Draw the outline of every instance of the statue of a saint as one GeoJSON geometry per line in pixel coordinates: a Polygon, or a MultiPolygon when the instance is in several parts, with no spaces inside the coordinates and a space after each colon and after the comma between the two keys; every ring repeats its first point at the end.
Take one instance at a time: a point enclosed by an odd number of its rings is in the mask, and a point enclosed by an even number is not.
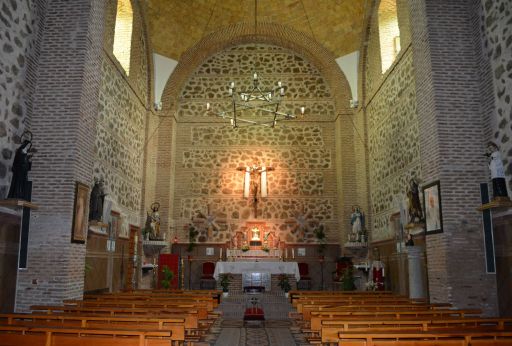
{"type": "Polygon", "coordinates": [[[508,197],[508,194],[506,184],[506,180],[504,166],[502,161],[501,154],[497,145],[493,142],[489,142],[486,155],[489,159],[489,169],[490,169],[493,188],[493,197],[508,197]]]}
{"type": "Polygon", "coordinates": [[[7,198],[21,199],[28,200],[27,181],[28,183],[28,173],[31,168],[32,147],[32,143],[30,139],[25,139],[21,145],[16,151],[12,167],[13,174],[10,187],[7,198]]]}
{"type": "Polygon", "coordinates": [[[153,238],[158,239],[160,239],[160,220],[159,209],[160,205],[157,201],[151,205],[152,212],[150,216],[151,216],[151,221],[150,225],[152,230],[152,234],[153,238]]]}
{"type": "Polygon", "coordinates": [[[351,220],[352,229],[352,233],[349,237],[349,241],[361,241],[361,237],[364,225],[364,216],[359,207],[355,205],[352,209],[351,220]]]}
{"type": "Polygon", "coordinates": [[[89,221],[102,221],[103,213],[104,199],[107,194],[104,192],[103,179],[95,180],[95,184],[92,189],[91,193],[89,211],[89,221]]]}
{"type": "Polygon", "coordinates": [[[411,178],[409,184],[409,188],[407,192],[408,201],[409,223],[420,223],[423,219],[422,209],[420,200],[419,195],[419,189],[418,184],[414,178],[411,178]]]}

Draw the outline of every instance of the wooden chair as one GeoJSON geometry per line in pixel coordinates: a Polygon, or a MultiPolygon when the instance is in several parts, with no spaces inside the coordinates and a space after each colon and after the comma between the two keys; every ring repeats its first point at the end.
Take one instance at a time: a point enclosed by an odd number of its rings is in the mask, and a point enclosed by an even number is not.
{"type": "Polygon", "coordinates": [[[202,275],[200,279],[200,288],[203,289],[215,289],[216,284],[216,280],[213,276],[215,268],[215,264],[212,262],[204,262],[202,266],[202,275]]]}
{"type": "Polygon", "coordinates": [[[311,279],[309,275],[309,267],[308,263],[300,262],[298,265],[300,277],[300,279],[297,283],[297,289],[311,290],[311,279]]]}

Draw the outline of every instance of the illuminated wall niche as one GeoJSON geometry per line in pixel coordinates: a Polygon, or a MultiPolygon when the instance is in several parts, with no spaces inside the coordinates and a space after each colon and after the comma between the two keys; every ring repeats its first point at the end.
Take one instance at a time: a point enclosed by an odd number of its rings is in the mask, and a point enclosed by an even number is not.
{"type": "Polygon", "coordinates": [[[379,35],[380,41],[381,62],[382,68],[382,73],[385,73],[394,62],[401,49],[400,42],[400,32],[398,24],[396,0],[381,0],[379,5],[378,14],[379,35]]]}
{"type": "Polygon", "coordinates": [[[113,53],[125,71],[127,75],[129,75],[130,63],[131,43],[132,35],[133,13],[131,2],[131,0],[117,0],[117,8],[115,26],[114,42],[113,47],[113,53]]]}

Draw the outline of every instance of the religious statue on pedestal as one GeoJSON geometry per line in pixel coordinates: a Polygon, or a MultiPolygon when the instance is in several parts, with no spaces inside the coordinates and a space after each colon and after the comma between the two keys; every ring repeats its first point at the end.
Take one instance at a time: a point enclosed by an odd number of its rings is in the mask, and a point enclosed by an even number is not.
{"type": "Polygon", "coordinates": [[[413,224],[417,224],[423,222],[423,214],[419,194],[419,189],[418,184],[415,178],[411,178],[409,183],[409,187],[407,193],[408,203],[409,223],[413,224]]]}
{"type": "Polygon", "coordinates": [[[150,238],[159,239],[161,238],[160,231],[160,220],[159,209],[160,205],[157,201],[151,205],[152,214],[151,212],[150,216],[151,220],[150,222],[150,226],[152,230],[151,235],[153,236],[150,238]]]}
{"type": "Polygon", "coordinates": [[[102,221],[103,215],[104,201],[106,194],[104,190],[104,183],[103,179],[96,180],[95,178],[95,183],[92,189],[91,193],[89,211],[89,221],[102,221]]]}
{"type": "Polygon", "coordinates": [[[508,199],[508,194],[506,184],[505,172],[502,160],[500,151],[497,145],[493,142],[489,142],[486,155],[489,159],[489,169],[490,169],[493,188],[493,199],[500,198],[508,199]]]}
{"type": "Polygon", "coordinates": [[[349,233],[348,241],[351,242],[362,242],[363,240],[362,238],[364,226],[364,214],[363,214],[358,206],[353,206],[352,208],[351,221],[352,231],[350,235],[349,233]]]}
{"type": "Polygon", "coordinates": [[[13,174],[10,187],[7,198],[29,200],[28,173],[31,168],[31,162],[32,154],[36,151],[32,147],[32,135],[29,131],[25,131],[21,138],[25,138],[20,146],[16,151],[12,167],[13,174]]]}

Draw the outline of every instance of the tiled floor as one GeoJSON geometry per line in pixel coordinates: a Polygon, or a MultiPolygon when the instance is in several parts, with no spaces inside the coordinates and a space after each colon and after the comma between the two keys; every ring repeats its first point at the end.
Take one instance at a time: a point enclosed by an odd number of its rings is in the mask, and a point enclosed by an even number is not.
{"type": "Polygon", "coordinates": [[[294,322],[288,318],[288,314],[292,309],[292,307],[283,296],[274,295],[268,294],[250,295],[232,295],[223,301],[219,307],[223,314],[223,318],[218,320],[211,330],[211,332],[205,340],[210,346],[296,346],[309,345],[305,340],[303,335],[294,326],[294,322]],[[255,306],[263,308],[265,315],[265,321],[253,321],[244,323],[243,316],[245,308],[255,306]],[[257,304],[253,304],[250,298],[258,298],[257,304]]]}

